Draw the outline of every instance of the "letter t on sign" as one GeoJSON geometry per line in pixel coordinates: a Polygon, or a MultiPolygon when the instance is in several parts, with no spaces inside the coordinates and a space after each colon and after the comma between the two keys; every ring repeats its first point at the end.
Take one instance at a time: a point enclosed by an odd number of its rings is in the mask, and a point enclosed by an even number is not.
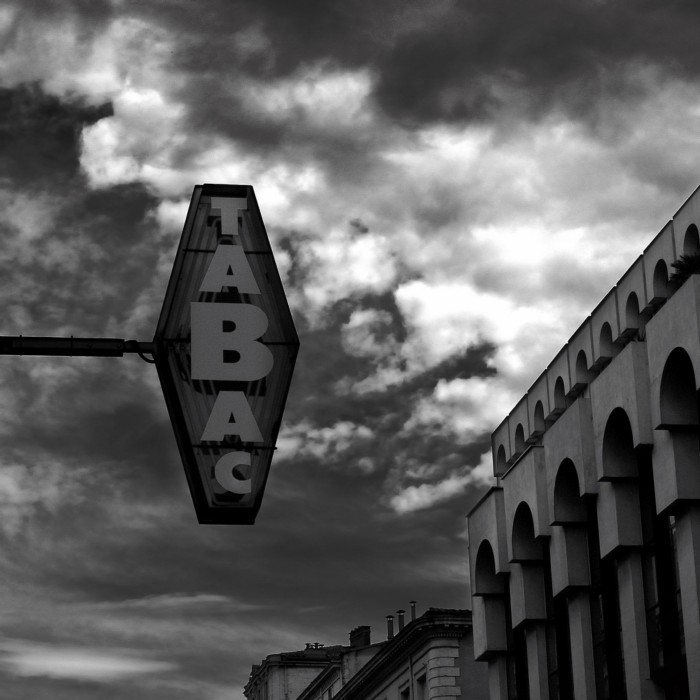
{"type": "Polygon", "coordinates": [[[211,196],[211,205],[212,209],[217,209],[221,211],[222,224],[221,235],[234,236],[238,236],[238,212],[241,210],[247,210],[248,207],[246,198],[231,197],[219,197],[211,196]]]}

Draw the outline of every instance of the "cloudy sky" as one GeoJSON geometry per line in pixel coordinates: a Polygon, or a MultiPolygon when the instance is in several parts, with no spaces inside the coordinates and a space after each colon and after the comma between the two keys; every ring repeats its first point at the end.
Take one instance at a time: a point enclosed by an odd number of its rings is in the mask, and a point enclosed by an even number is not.
{"type": "Polygon", "coordinates": [[[465,514],[489,485],[489,434],[581,322],[700,182],[700,53],[696,50],[700,7],[690,0],[433,0],[255,0],[4,0],[0,9],[0,284],[3,334],[152,339],[193,185],[207,183],[253,184],[303,343],[262,508],[255,526],[198,526],[154,368],[133,355],[123,359],[6,357],[0,363],[0,695],[5,698],[239,700],[251,666],[271,652],[303,648],[305,642],[344,643],[351,628],[366,623],[383,639],[384,616],[417,600],[419,613],[430,606],[468,607],[465,514]]]}

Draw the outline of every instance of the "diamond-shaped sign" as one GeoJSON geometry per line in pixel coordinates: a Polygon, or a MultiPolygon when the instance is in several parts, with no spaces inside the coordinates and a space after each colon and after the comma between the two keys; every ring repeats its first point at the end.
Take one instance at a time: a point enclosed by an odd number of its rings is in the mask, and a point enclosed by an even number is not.
{"type": "Polygon", "coordinates": [[[260,507],[299,346],[299,342],[252,186],[204,185],[195,187],[154,339],[156,364],[199,522],[252,524],[260,507]]]}

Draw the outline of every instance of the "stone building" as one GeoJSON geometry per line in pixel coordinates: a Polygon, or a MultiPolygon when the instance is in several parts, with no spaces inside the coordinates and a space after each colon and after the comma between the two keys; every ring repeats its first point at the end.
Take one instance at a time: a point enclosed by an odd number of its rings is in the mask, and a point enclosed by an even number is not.
{"type": "Polygon", "coordinates": [[[388,616],[388,640],[372,645],[368,627],[358,627],[350,633],[350,646],[310,648],[300,652],[268,656],[262,664],[254,667],[244,692],[248,700],[383,700],[452,700],[458,696],[467,700],[488,700],[487,669],[474,661],[470,611],[431,608],[420,617],[414,618],[415,609],[412,605],[411,620],[404,625],[404,611],[399,611],[398,630],[394,636],[393,616],[388,616]],[[303,656],[305,665],[297,665],[303,656]]]}
{"type": "Polygon", "coordinates": [[[329,685],[330,693],[334,693],[342,683],[343,679],[351,675],[381,649],[382,644],[371,645],[369,637],[369,628],[365,627],[351,631],[350,647],[339,645],[327,647],[321,644],[307,644],[304,650],[280,653],[269,655],[259,664],[253,666],[249,680],[244,689],[244,694],[248,700],[294,700],[321,674],[328,669],[334,670],[333,680],[329,685]]]}
{"type": "Polygon", "coordinates": [[[700,698],[700,453],[698,406],[700,379],[700,275],[700,194],[697,189],[589,316],[492,435],[495,484],[468,515],[475,657],[488,667],[491,700],[555,699],[694,700],[700,698]]]}

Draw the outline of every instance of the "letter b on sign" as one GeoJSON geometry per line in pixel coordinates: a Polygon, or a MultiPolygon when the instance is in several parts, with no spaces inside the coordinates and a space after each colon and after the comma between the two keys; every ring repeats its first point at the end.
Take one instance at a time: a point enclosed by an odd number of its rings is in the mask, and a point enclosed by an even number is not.
{"type": "Polygon", "coordinates": [[[220,381],[254,381],[267,375],[273,367],[273,357],[271,351],[258,340],[266,331],[268,326],[268,318],[262,309],[250,304],[191,302],[191,375],[193,379],[220,381]]]}

